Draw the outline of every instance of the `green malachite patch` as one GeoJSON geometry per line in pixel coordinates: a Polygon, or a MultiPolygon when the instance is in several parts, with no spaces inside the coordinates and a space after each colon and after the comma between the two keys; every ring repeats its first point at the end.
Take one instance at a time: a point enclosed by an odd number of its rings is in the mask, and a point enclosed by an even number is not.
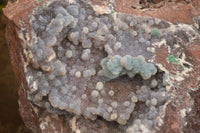
{"type": "Polygon", "coordinates": [[[180,63],[180,60],[176,59],[174,55],[169,55],[166,59],[166,60],[169,64],[171,62],[176,63],[180,63]]]}
{"type": "Polygon", "coordinates": [[[153,28],[151,32],[151,35],[156,36],[158,38],[162,35],[161,31],[156,28],[153,28]]]}
{"type": "Polygon", "coordinates": [[[120,55],[116,55],[109,59],[108,58],[104,58],[101,62],[101,65],[103,69],[103,76],[110,80],[126,74],[131,78],[133,78],[136,74],[140,74],[143,78],[144,79],[149,79],[151,76],[156,74],[157,73],[157,69],[153,64],[146,62],[143,56],[133,57],[129,55],[125,55],[124,57],[118,56],[120,55]]]}
{"type": "Polygon", "coordinates": [[[111,14],[115,13],[114,9],[113,11],[112,9],[111,14]]]}
{"type": "Polygon", "coordinates": [[[166,59],[167,62],[170,63],[174,63],[180,65],[181,65],[182,70],[184,70],[184,66],[180,63],[180,60],[176,59],[174,55],[169,55],[166,59]]]}

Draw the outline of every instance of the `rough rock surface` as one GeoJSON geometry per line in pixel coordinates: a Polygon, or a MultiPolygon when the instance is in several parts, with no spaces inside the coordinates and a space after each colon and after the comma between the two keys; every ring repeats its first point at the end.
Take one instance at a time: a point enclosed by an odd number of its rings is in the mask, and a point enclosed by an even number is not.
{"type": "Polygon", "coordinates": [[[10,2],[4,12],[8,18],[7,35],[8,44],[13,65],[20,85],[19,94],[20,98],[19,103],[21,115],[26,125],[36,132],[81,132],[85,133],[102,132],[125,132],[129,133],[138,132],[144,133],[153,132],[200,132],[197,122],[200,114],[198,108],[199,103],[195,91],[199,91],[199,59],[199,46],[200,38],[199,29],[200,25],[199,10],[199,4],[197,0],[189,3],[181,2],[177,6],[169,5],[158,8],[143,9],[128,0],[104,1],[64,0],[60,1],[52,0],[34,1],[20,0],[16,2],[10,2]],[[163,16],[163,12],[169,13],[163,16]],[[12,9],[19,9],[15,11],[12,9]]]}

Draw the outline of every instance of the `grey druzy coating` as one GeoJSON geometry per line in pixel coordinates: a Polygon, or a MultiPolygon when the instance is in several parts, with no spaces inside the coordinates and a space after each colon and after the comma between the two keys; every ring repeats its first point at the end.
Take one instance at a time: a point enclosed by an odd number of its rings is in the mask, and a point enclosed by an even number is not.
{"type": "MultiPolygon", "coordinates": [[[[84,0],[66,0],[54,2],[53,0],[50,4],[35,10],[31,18],[30,25],[32,29],[32,38],[30,46],[25,46],[23,50],[28,50],[28,68],[26,73],[26,77],[30,88],[28,95],[33,103],[42,108],[46,108],[49,112],[54,108],[56,113],[60,111],[69,112],[78,115],[82,115],[86,118],[94,120],[99,116],[108,121],[117,121],[120,125],[125,125],[132,115],[131,123],[134,128],[129,132],[136,132],[143,131],[147,132],[157,124],[157,117],[164,107],[163,106],[169,97],[162,80],[162,75],[154,63],[155,61],[155,47],[159,47],[161,41],[165,46],[165,43],[175,43],[172,37],[174,31],[167,30],[155,26],[162,20],[148,17],[141,17],[119,13],[113,13],[101,15],[94,12],[92,7],[84,0]],[[135,106],[140,110],[135,110],[135,106]]],[[[165,22],[169,26],[173,24],[165,22]]]]}

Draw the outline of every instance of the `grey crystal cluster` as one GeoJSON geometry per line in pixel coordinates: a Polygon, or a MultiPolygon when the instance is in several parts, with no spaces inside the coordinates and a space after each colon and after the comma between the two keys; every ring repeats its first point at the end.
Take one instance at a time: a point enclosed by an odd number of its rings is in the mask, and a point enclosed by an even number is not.
{"type": "Polygon", "coordinates": [[[156,19],[149,17],[141,17],[118,13],[113,13],[101,15],[94,11],[88,2],[83,0],[64,0],[62,1],[52,1],[48,4],[38,8],[34,11],[30,18],[30,22],[32,30],[32,37],[31,44],[26,46],[29,64],[27,68],[26,76],[30,89],[28,93],[29,100],[39,107],[45,109],[51,113],[65,114],[66,111],[77,115],[81,115],[87,118],[94,120],[99,116],[108,121],[116,121],[127,129],[127,132],[141,132],[146,133],[151,131],[161,123],[161,119],[157,118],[163,113],[166,101],[170,99],[162,80],[163,76],[162,72],[158,72],[157,68],[152,60],[154,56],[155,45],[163,40],[169,45],[177,43],[174,37],[176,31],[169,30],[171,24],[165,21],[156,19]]]}

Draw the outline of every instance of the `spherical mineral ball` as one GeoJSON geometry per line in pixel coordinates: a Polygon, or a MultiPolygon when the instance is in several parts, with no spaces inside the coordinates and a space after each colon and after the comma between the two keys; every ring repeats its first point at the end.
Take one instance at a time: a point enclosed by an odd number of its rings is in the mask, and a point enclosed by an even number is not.
{"type": "Polygon", "coordinates": [[[117,118],[117,114],[116,113],[112,113],[114,114],[111,114],[110,118],[111,120],[115,120],[117,118]]]}
{"type": "Polygon", "coordinates": [[[111,89],[108,93],[109,96],[113,96],[114,95],[114,91],[112,90],[111,89]]]}
{"type": "Polygon", "coordinates": [[[153,79],[151,82],[151,87],[154,88],[158,85],[158,83],[156,79],[153,79]]]}
{"type": "Polygon", "coordinates": [[[71,50],[67,50],[65,54],[65,55],[68,59],[72,57],[73,54],[71,50]]]}
{"type": "Polygon", "coordinates": [[[138,101],[138,98],[135,96],[132,96],[131,100],[134,104],[135,103],[138,101]]]}
{"type": "Polygon", "coordinates": [[[98,91],[94,90],[93,92],[92,90],[91,96],[95,98],[98,97],[99,93],[98,91]]]}
{"type": "Polygon", "coordinates": [[[102,90],[104,86],[105,85],[101,82],[98,82],[96,85],[96,89],[98,90],[102,90]]]}
{"type": "Polygon", "coordinates": [[[76,79],[77,78],[80,78],[81,76],[81,72],[79,71],[78,70],[75,74],[76,79]]]}

